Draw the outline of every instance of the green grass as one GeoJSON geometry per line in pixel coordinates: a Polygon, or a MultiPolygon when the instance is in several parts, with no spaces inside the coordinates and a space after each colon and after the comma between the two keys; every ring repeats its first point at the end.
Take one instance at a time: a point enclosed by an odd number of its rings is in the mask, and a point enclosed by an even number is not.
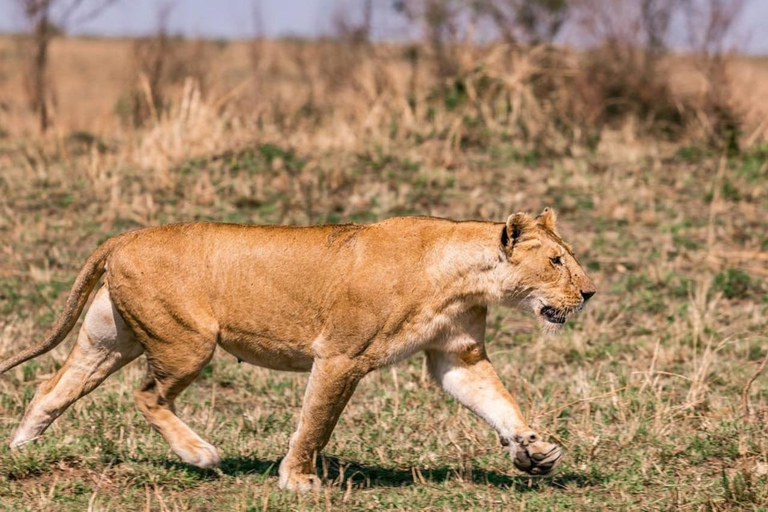
{"type": "MultiPolygon", "coordinates": [[[[29,180],[17,154],[8,154],[0,187],[0,356],[5,357],[41,337],[61,308],[73,278],[87,255],[106,237],[137,226],[196,219],[262,223],[364,222],[409,213],[501,220],[516,210],[536,211],[549,204],[560,208],[560,227],[600,287],[590,307],[557,337],[544,336],[527,315],[497,308],[488,313],[487,349],[505,384],[517,396],[530,421],[566,447],[565,463],[553,478],[531,478],[517,473],[492,430],[442,393],[425,375],[422,355],[366,377],[353,398],[317,466],[327,485],[319,495],[293,495],[278,491],[277,468],[298,417],[306,375],[285,374],[249,367],[220,352],[206,372],[178,399],[178,412],[201,436],[217,446],[224,461],[218,470],[199,470],[181,463],[134,409],[132,394],[143,376],[143,362],[136,361],[67,411],[41,439],[16,454],[0,447],[0,507],[9,510],[232,510],[407,509],[430,510],[763,510],[768,500],[768,374],[757,378],[749,395],[753,415],[744,417],[740,405],[741,391],[766,352],[768,325],[764,261],[747,255],[766,250],[759,234],[768,232],[767,189],[754,189],[752,179],[763,170],[752,155],[729,161],[716,205],[710,195],[717,157],[689,150],[660,165],[624,164],[609,168],[595,156],[583,161],[521,156],[504,148],[459,155],[452,169],[435,168],[414,149],[308,155],[274,144],[264,144],[239,152],[183,163],[171,171],[171,182],[160,186],[138,168],[114,168],[117,193],[103,190],[78,166],[54,161],[29,180]],[[709,212],[718,208],[711,227],[709,212]]],[[[72,338],[62,346],[0,378],[0,439],[9,439],[36,387],[64,361],[72,338]]]]}

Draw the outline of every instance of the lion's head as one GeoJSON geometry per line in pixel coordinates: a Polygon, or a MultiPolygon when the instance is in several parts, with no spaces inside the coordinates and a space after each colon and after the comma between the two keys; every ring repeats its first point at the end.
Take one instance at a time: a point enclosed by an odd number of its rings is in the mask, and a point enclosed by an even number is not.
{"type": "Polygon", "coordinates": [[[595,293],[595,286],[576,259],[571,246],[564,242],[557,233],[555,227],[556,216],[553,210],[547,208],[535,219],[525,213],[517,213],[509,216],[501,236],[502,249],[508,263],[510,291],[514,289],[513,293],[508,295],[509,301],[522,308],[531,311],[545,322],[546,327],[556,329],[563,325],[570,315],[582,309],[585,304],[595,293]]]}

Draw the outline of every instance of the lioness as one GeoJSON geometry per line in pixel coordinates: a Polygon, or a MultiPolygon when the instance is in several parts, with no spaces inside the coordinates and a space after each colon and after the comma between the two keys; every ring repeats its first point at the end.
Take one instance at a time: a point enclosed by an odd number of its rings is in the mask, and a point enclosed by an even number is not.
{"type": "Polygon", "coordinates": [[[217,344],[242,361],[277,370],[311,371],[298,426],[278,471],[281,488],[304,491],[320,486],[312,458],[325,446],[342,411],[361,379],[369,372],[424,350],[430,371],[442,388],[496,429],[504,445],[510,445],[515,466],[535,475],[549,473],[561,459],[561,448],[545,442],[527,426],[515,400],[503,387],[485,353],[484,336],[487,305],[502,304],[530,310],[550,327],[560,326],[596,292],[593,285],[575,258],[571,249],[555,232],[555,213],[547,208],[535,219],[522,212],[510,216],[505,224],[432,218],[394,218],[370,225],[288,227],[193,223],[143,229],[110,238],[90,256],[75,281],[64,311],[45,340],[0,364],[0,373],[56,347],[72,329],[101,275],[106,276],[86,315],[76,343],[63,367],[38,389],[10,443],[15,448],[39,436],[71,404],[97,387],[105,378],[143,353],[148,359],[148,375],[136,394],[137,407],[183,461],[204,468],[219,463],[217,451],[174,414],[174,401],[212,359],[217,344]]]}

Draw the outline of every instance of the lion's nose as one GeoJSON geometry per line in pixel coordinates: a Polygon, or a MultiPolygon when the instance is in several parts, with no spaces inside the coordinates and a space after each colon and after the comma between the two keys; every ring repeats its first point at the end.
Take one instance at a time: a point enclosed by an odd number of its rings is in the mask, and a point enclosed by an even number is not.
{"type": "Polygon", "coordinates": [[[584,302],[588,301],[595,293],[595,291],[586,291],[582,290],[581,292],[584,302]]]}

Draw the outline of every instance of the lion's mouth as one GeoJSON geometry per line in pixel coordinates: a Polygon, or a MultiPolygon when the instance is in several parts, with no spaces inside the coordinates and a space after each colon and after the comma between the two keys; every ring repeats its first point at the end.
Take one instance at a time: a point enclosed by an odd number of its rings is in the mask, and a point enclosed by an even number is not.
{"type": "Polygon", "coordinates": [[[540,311],[540,315],[545,318],[545,320],[551,323],[558,324],[564,324],[566,320],[567,315],[566,311],[550,306],[543,306],[540,311]]]}

